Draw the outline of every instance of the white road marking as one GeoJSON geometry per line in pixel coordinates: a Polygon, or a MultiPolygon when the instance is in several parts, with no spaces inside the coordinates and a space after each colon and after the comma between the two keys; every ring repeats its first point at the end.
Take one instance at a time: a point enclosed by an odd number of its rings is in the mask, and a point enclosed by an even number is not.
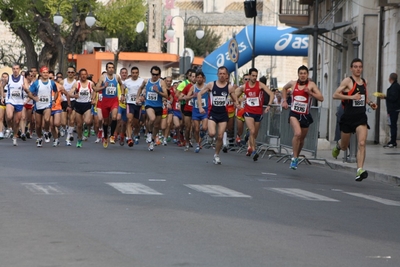
{"type": "Polygon", "coordinates": [[[119,191],[124,194],[130,194],[149,195],[163,195],[163,194],[149,187],[139,183],[105,183],[113,187],[119,191]]]}
{"type": "Polygon", "coordinates": [[[382,198],[370,195],[368,195],[360,193],[344,192],[343,190],[343,193],[357,197],[358,197],[373,201],[383,204],[391,206],[400,206],[400,202],[399,201],[395,201],[382,198]]]}
{"type": "Polygon", "coordinates": [[[219,185],[201,185],[189,184],[185,184],[185,186],[190,188],[196,191],[208,194],[214,197],[236,197],[247,198],[251,198],[251,196],[247,195],[244,194],[230,189],[219,185]]]}
{"type": "Polygon", "coordinates": [[[301,199],[305,200],[318,201],[319,201],[341,202],[338,200],[334,199],[317,194],[307,191],[301,189],[293,188],[266,188],[273,191],[301,199]]]}
{"type": "Polygon", "coordinates": [[[22,183],[26,188],[35,194],[42,195],[63,195],[64,193],[59,186],[55,183],[22,183]]]}
{"type": "Polygon", "coordinates": [[[391,256],[367,256],[367,258],[378,259],[391,259],[391,256]]]}
{"type": "Polygon", "coordinates": [[[262,172],[263,175],[278,175],[275,173],[270,173],[262,172]]]}
{"type": "Polygon", "coordinates": [[[167,180],[163,179],[149,179],[149,181],[154,182],[164,182],[167,180]]]}

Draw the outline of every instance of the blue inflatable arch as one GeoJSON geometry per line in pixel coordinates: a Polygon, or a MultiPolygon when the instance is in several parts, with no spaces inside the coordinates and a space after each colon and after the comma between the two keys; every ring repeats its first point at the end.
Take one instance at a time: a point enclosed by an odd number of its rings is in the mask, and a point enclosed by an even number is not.
{"type": "MultiPolygon", "coordinates": [[[[297,29],[296,28],[267,26],[256,26],[255,52],[255,56],[262,55],[298,56],[308,56],[308,35],[300,35],[290,34],[297,29]]],[[[202,67],[202,71],[205,73],[207,81],[212,81],[217,79],[217,70],[219,66],[226,66],[229,72],[235,71],[235,64],[229,58],[228,48],[230,41],[227,42],[214,51],[205,58],[202,67]]],[[[247,26],[235,36],[238,44],[239,54],[238,66],[241,67],[252,59],[253,29],[253,25],[247,26]]]]}

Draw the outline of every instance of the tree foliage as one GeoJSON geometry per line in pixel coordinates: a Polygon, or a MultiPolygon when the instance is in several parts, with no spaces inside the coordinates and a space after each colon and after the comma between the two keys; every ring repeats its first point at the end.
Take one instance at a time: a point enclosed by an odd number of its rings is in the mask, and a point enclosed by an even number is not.
{"type": "Polygon", "coordinates": [[[205,33],[203,38],[199,40],[196,36],[196,31],[199,27],[189,26],[185,33],[185,39],[186,47],[191,49],[195,52],[193,53],[197,56],[205,57],[206,56],[217,48],[219,47],[221,40],[221,35],[216,34],[213,30],[207,27],[203,29],[205,33]]]}
{"type": "Polygon", "coordinates": [[[75,52],[78,46],[87,39],[91,32],[98,30],[104,30],[107,34],[116,36],[124,34],[130,38],[135,38],[136,34],[134,28],[138,22],[144,18],[146,8],[143,4],[143,0],[115,0],[109,5],[103,6],[95,0],[74,1],[64,0],[0,0],[0,19],[7,24],[15,35],[20,38],[24,46],[27,59],[27,63],[28,67],[46,65],[54,68],[57,62],[68,53],[75,52]],[[86,25],[85,18],[90,10],[94,12],[97,22],[91,29],[86,25]],[[61,27],[53,23],[53,17],[59,9],[64,20],[61,27]],[[38,53],[35,48],[36,41],[41,41],[41,46],[38,53]]]}

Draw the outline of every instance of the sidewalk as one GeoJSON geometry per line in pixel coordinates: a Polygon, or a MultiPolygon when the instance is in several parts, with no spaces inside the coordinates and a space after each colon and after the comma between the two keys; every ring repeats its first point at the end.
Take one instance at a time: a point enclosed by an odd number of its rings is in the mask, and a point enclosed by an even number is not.
{"type": "MultiPolygon", "coordinates": [[[[364,169],[368,171],[369,174],[368,179],[372,179],[378,181],[394,184],[400,186],[400,148],[383,148],[383,145],[367,144],[366,151],[366,157],[364,165],[364,169]]],[[[337,159],[332,158],[331,150],[317,150],[317,158],[326,159],[333,168],[338,169],[344,169],[349,171],[355,174],[357,168],[355,163],[349,163],[343,162],[344,153],[342,150],[337,159]]],[[[326,165],[323,161],[312,161],[312,163],[318,163],[326,165]]],[[[332,149],[335,143],[331,143],[331,147],[332,149]]]]}

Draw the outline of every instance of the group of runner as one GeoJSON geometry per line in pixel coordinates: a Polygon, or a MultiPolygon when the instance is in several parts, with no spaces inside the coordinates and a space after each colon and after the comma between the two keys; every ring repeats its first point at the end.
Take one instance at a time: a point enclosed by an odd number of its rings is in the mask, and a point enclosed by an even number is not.
{"type": "MultiPolygon", "coordinates": [[[[23,141],[32,136],[32,127],[34,123],[37,136],[36,145],[41,148],[43,140],[50,143],[50,135],[53,136],[53,146],[59,146],[59,138],[67,134],[65,144],[70,147],[75,129],[77,134],[76,148],[82,147],[82,141],[89,136],[92,125],[97,138],[96,143],[101,141],[105,149],[109,143],[114,144],[118,138],[121,145],[126,141],[129,147],[139,143],[141,126],[146,129],[146,141],[149,151],[153,151],[155,145],[166,145],[171,132],[177,144],[187,151],[192,144],[191,139],[195,140],[195,152],[199,153],[201,140],[207,131],[208,136],[216,140],[213,162],[221,165],[220,152],[226,148],[226,136],[233,133],[230,125],[236,115],[238,128],[236,140],[240,142],[243,132],[243,121],[248,129],[247,156],[251,156],[255,162],[258,158],[256,139],[263,114],[269,112],[275,94],[264,84],[257,80],[258,70],[252,67],[245,76],[241,86],[230,85],[228,69],[223,66],[218,68],[216,81],[206,83],[206,78],[203,72],[190,69],[186,74],[187,79],[179,84],[173,83],[171,77],[161,78],[161,69],[157,66],[153,66],[150,71],[151,78],[147,79],[140,78],[138,67],[132,67],[130,76],[126,68],[121,69],[120,75],[116,74],[114,64],[109,62],[96,84],[89,79],[87,70],[81,69],[76,77],[75,67],[68,67],[67,78],[63,79],[61,72],[56,75],[46,67],[41,68],[38,77],[35,67],[22,75],[20,64],[14,64],[9,78],[3,73],[0,94],[1,98],[0,119],[0,139],[3,138],[3,126],[4,108],[7,125],[5,137],[13,133],[13,145],[17,146],[17,132],[23,141]],[[267,94],[269,101],[264,105],[264,98],[267,94]]],[[[368,99],[365,80],[361,78],[362,60],[356,59],[351,64],[352,76],[345,79],[335,93],[334,98],[342,100],[346,111],[341,121],[342,139],[333,150],[333,156],[337,157],[340,150],[347,149],[350,134],[355,132],[358,138],[357,171],[356,181],[360,181],[369,175],[363,168],[365,156],[365,143],[367,128],[365,109],[366,103],[376,110],[377,105],[368,99]]],[[[289,82],[283,87],[281,104],[284,109],[288,109],[287,97],[289,90],[291,95],[289,122],[293,130],[293,157],[289,167],[297,170],[298,160],[309,126],[314,121],[309,113],[313,98],[323,102],[323,97],[315,83],[308,79],[308,67],[302,66],[298,70],[298,79],[289,82]]]]}

